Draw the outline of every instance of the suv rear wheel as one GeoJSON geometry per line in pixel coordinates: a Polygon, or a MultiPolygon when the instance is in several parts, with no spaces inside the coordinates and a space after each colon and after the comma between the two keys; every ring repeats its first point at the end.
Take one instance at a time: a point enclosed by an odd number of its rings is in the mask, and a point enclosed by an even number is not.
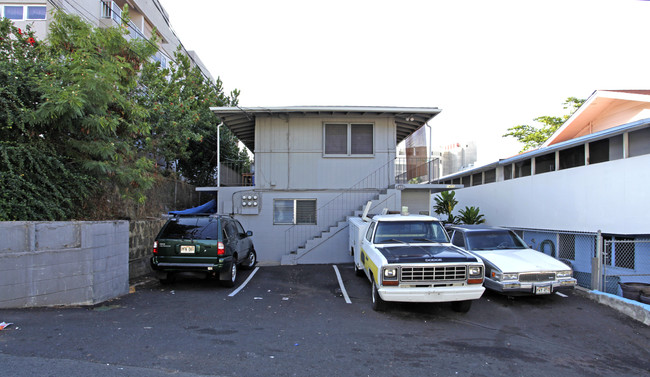
{"type": "Polygon", "coordinates": [[[257,262],[256,253],[254,249],[251,249],[249,252],[245,262],[242,265],[242,269],[248,270],[253,268],[256,264],[257,262]]]}
{"type": "Polygon", "coordinates": [[[236,260],[233,260],[229,273],[226,274],[226,279],[222,280],[221,282],[223,286],[228,287],[234,287],[237,275],[237,264],[236,260]]]}

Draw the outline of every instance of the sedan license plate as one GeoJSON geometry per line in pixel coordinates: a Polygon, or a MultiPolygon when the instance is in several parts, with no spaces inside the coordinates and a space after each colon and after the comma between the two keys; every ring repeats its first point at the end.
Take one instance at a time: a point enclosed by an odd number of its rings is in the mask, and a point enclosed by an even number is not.
{"type": "Polygon", "coordinates": [[[180,248],[180,253],[185,254],[193,254],[195,251],[195,246],[193,245],[187,246],[181,245],[180,248]]]}
{"type": "Polygon", "coordinates": [[[551,287],[549,286],[536,286],[535,288],[535,292],[534,292],[536,295],[549,294],[551,293],[551,287]]]}

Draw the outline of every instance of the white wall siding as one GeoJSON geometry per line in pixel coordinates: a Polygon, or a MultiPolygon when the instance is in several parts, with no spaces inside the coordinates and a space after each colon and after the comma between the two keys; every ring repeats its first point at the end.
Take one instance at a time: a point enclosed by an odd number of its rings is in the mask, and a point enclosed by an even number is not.
{"type": "MultiPolygon", "coordinates": [[[[256,148],[255,152],[256,168],[256,187],[262,189],[273,189],[278,190],[295,189],[300,190],[347,189],[393,160],[395,156],[394,144],[395,132],[394,120],[390,117],[366,118],[355,117],[337,118],[306,116],[295,116],[288,119],[258,116],[256,123],[256,148]],[[323,124],[330,123],[345,123],[358,122],[374,124],[374,157],[325,157],[323,153],[323,124]]],[[[389,186],[387,181],[383,186],[389,186]]]]}
{"type": "Polygon", "coordinates": [[[459,202],[457,209],[467,206],[479,206],[489,225],[542,229],[549,229],[594,232],[601,229],[604,233],[625,234],[650,234],[650,202],[648,198],[650,154],[637,157],[629,158],[520,178],[457,190],[456,197],[459,202]]]}

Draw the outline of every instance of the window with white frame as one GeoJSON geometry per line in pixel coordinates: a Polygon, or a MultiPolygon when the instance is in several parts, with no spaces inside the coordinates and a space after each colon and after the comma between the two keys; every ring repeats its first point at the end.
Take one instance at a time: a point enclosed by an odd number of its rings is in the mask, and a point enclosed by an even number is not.
{"type": "Polygon", "coordinates": [[[30,20],[45,20],[47,14],[45,5],[4,5],[0,7],[2,11],[0,17],[2,17],[17,21],[30,20]]]}
{"type": "Polygon", "coordinates": [[[374,154],[374,129],[373,124],[349,123],[326,123],[324,126],[324,156],[368,156],[374,154]]]}
{"type": "Polygon", "coordinates": [[[316,225],[316,199],[274,199],[273,214],[274,224],[301,224],[316,225]]]}

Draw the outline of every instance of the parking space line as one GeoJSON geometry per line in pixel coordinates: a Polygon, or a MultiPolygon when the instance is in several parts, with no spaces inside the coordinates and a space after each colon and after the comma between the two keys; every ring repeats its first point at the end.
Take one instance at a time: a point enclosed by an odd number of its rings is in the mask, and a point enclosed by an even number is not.
{"type": "Polygon", "coordinates": [[[556,294],[557,295],[561,297],[565,297],[564,298],[568,297],[568,296],[560,292],[555,292],[556,294]]]}
{"type": "Polygon", "coordinates": [[[338,267],[335,265],[333,265],[334,270],[335,270],[340,287],[345,299],[346,303],[351,304],[351,301],[348,295],[342,280],[338,267]]]}
{"type": "Polygon", "coordinates": [[[242,290],[253,277],[259,269],[259,267],[256,267],[246,280],[245,280],[243,284],[241,284],[238,288],[228,295],[228,297],[232,297],[234,296],[242,290]]]}

